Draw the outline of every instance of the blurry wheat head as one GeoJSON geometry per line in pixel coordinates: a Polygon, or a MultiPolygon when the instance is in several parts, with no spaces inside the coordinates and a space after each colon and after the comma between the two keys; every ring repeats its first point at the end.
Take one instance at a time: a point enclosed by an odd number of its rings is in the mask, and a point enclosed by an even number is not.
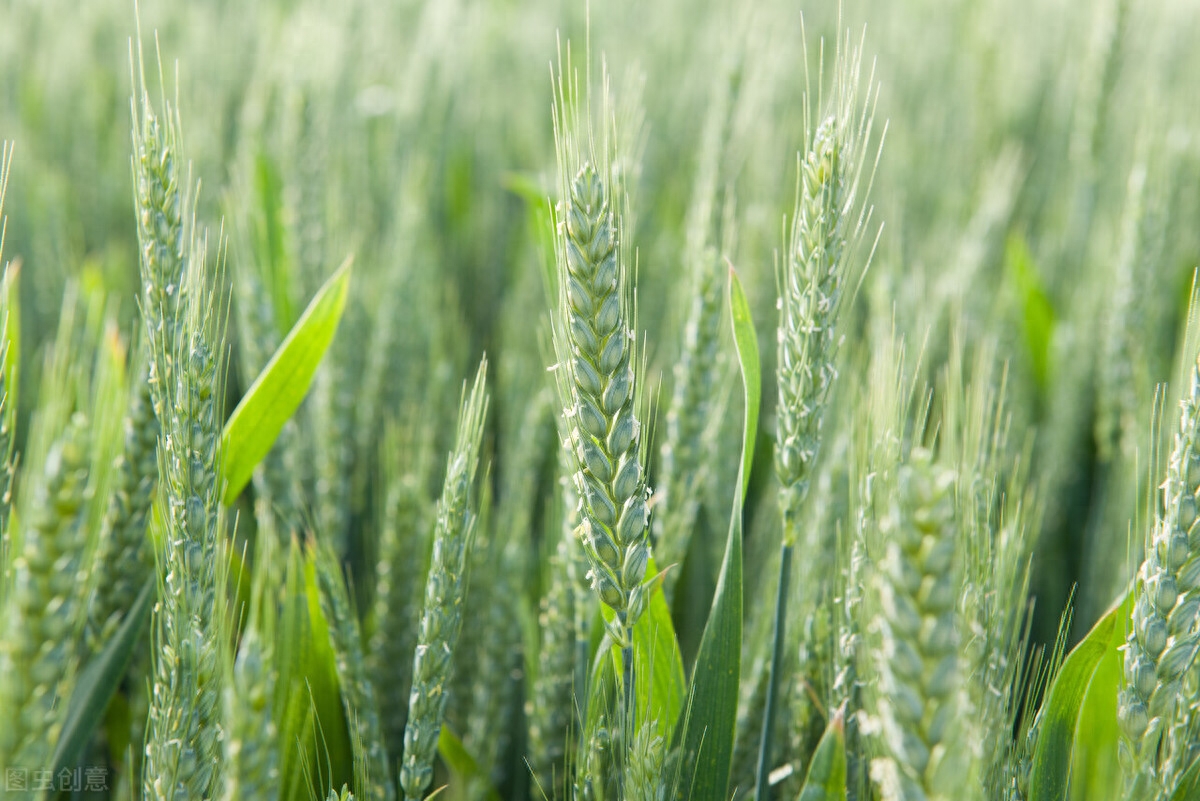
{"type": "MultiPolygon", "coordinates": [[[[777,373],[778,397],[775,466],[780,483],[785,545],[795,544],[797,518],[812,480],[819,450],[822,421],[832,385],[836,379],[837,323],[849,270],[869,218],[869,209],[862,208],[859,188],[872,129],[878,89],[872,74],[862,103],[858,97],[862,51],[850,47],[848,38],[840,42],[835,64],[833,104],[808,141],[807,151],[800,157],[798,184],[791,233],[780,273],[780,320],[777,333],[777,373]]],[[[806,101],[806,119],[814,105],[806,101]]],[[[867,195],[873,170],[868,175],[867,195]]]]}
{"type": "Polygon", "coordinates": [[[880,682],[872,693],[881,755],[872,762],[871,774],[886,801],[963,798],[976,783],[964,772],[961,757],[965,749],[955,734],[962,690],[958,629],[955,612],[959,588],[954,578],[957,533],[954,495],[955,471],[937,462],[929,451],[916,447],[897,473],[895,490],[878,522],[883,545],[882,557],[873,570],[878,609],[874,619],[874,666],[880,682]]]}

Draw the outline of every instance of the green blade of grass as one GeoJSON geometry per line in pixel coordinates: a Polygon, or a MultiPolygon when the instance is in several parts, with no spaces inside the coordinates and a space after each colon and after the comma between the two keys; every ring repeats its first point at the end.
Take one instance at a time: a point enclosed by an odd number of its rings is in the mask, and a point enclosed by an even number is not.
{"type": "Polygon", "coordinates": [[[697,801],[724,801],[727,795],[732,759],[740,673],[743,592],[742,569],[742,514],[757,431],[761,388],[760,364],[756,337],[745,293],[735,273],[730,269],[729,303],[736,347],[744,385],[745,403],[742,455],[725,552],[709,617],[704,629],[693,675],[689,708],[683,730],[683,755],[693,769],[688,797],[697,801]]]}
{"type": "Polygon", "coordinates": [[[125,616],[119,628],[102,650],[88,664],[80,675],[70,700],[66,719],[56,747],[54,758],[55,776],[60,769],[72,770],[76,767],[93,734],[99,725],[133,658],[134,651],[150,619],[150,612],[157,597],[155,577],[150,577],[145,582],[136,600],[125,616]]]}
{"type": "Polygon", "coordinates": [[[477,763],[458,737],[444,723],[438,736],[438,753],[452,773],[454,778],[458,779],[457,786],[464,787],[471,782],[482,788],[482,797],[488,801],[501,801],[501,796],[488,777],[479,767],[477,763]]]}
{"type": "Polygon", "coordinates": [[[255,222],[258,257],[264,265],[267,279],[265,283],[271,294],[271,303],[279,336],[286,336],[292,316],[289,281],[289,266],[286,259],[282,180],[279,169],[266,152],[259,152],[255,158],[254,173],[254,186],[257,197],[259,218],[255,222]]]}
{"type": "Polygon", "coordinates": [[[1118,624],[1129,617],[1132,594],[1128,595],[1103,617],[1065,659],[1048,692],[1042,710],[1042,722],[1034,749],[1030,778],[1030,801],[1066,801],[1079,721],[1092,680],[1106,653],[1124,633],[1118,624]]]}
{"type": "Polygon", "coordinates": [[[1110,788],[1120,786],[1121,778],[1119,755],[1118,696],[1123,678],[1122,663],[1124,639],[1119,626],[1115,631],[1108,648],[1094,671],[1081,707],[1073,751],[1070,797],[1078,800],[1103,797],[1110,788]]]}
{"type": "Polygon", "coordinates": [[[734,338],[745,391],[745,403],[742,458],[739,470],[739,493],[736,499],[736,506],[739,513],[749,485],[751,469],[754,459],[754,448],[757,435],[761,396],[761,368],[756,334],[750,311],[750,306],[737,275],[731,267],[729,275],[730,284],[728,294],[734,338]]]}
{"type": "Polygon", "coordinates": [[[830,723],[818,744],[809,767],[804,785],[796,801],[847,801],[847,764],[845,747],[843,713],[839,711],[830,723]]]}
{"type": "Polygon", "coordinates": [[[255,467],[270,450],[283,427],[307,394],[317,368],[337,329],[347,300],[352,257],[348,257],[316,294],[302,315],[232,414],[223,431],[224,451],[223,471],[226,484],[223,503],[230,505],[249,481],[255,467]]]}

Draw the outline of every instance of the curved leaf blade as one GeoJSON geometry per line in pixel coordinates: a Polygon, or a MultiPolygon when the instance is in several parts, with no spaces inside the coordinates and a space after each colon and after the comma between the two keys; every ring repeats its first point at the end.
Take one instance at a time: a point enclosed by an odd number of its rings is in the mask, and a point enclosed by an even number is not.
{"type": "Polygon", "coordinates": [[[485,773],[480,767],[461,741],[444,723],[439,733],[437,748],[440,756],[452,773],[459,781],[459,786],[465,786],[468,782],[477,782],[486,801],[501,801],[501,796],[485,773]]]}
{"type": "Polygon", "coordinates": [[[845,747],[843,713],[839,710],[832,720],[814,752],[803,788],[798,796],[796,801],[847,801],[847,761],[845,747]]]}
{"type": "Polygon", "coordinates": [[[1065,659],[1048,692],[1042,707],[1040,728],[1034,748],[1030,779],[1030,801],[1066,801],[1079,720],[1090,685],[1104,656],[1123,633],[1123,627],[1117,624],[1129,617],[1132,596],[1131,592],[1103,617],[1065,659]]]}
{"type": "Polygon", "coordinates": [[[145,582],[134,603],[127,612],[120,626],[106,645],[88,664],[80,674],[69,703],[67,715],[54,754],[55,776],[62,769],[72,770],[77,766],[93,734],[103,719],[106,711],[132,661],[135,649],[150,619],[150,613],[157,597],[156,578],[150,577],[145,582]]]}
{"type": "Polygon", "coordinates": [[[1188,801],[1195,798],[1200,797],[1200,758],[1192,763],[1190,767],[1184,774],[1179,781],[1170,797],[1170,801],[1188,801]]]}
{"type": "Polygon", "coordinates": [[[727,798],[731,770],[740,675],[743,593],[742,514],[757,432],[761,387],[760,363],[756,336],[747,300],[739,280],[731,266],[728,298],[736,347],[744,385],[745,405],[742,455],[725,552],[709,617],[704,629],[693,675],[690,698],[682,738],[683,757],[692,770],[688,797],[697,801],[723,801],[727,798]]]}
{"type": "Polygon", "coordinates": [[[316,294],[302,315],[232,414],[223,431],[224,449],[223,471],[226,484],[223,501],[227,505],[232,504],[250,479],[254,469],[270,450],[287,420],[291,417],[307,393],[318,366],[336,331],[346,304],[353,256],[346,259],[316,294]]]}

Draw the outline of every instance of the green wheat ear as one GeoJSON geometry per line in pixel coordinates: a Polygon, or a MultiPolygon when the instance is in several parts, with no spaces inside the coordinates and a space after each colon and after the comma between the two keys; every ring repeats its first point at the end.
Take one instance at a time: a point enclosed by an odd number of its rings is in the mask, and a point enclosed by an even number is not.
{"type": "Polygon", "coordinates": [[[13,563],[13,586],[4,609],[6,618],[0,645],[0,709],[5,709],[6,723],[0,729],[0,764],[11,766],[49,764],[66,712],[63,700],[69,695],[76,664],[74,636],[85,615],[82,568],[87,542],[87,509],[89,486],[89,425],[86,417],[77,413],[70,419],[30,478],[35,482],[24,515],[21,541],[13,563]]]}
{"type": "Polygon", "coordinates": [[[477,471],[488,404],[486,385],[487,358],[481,363],[469,395],[462,400],[455,446],[450,455],[437,516],[432,558],[425,587],[424,604],[414,656],[408,720],[404,737],[404,754],[399,778],[407,801],[419,800],[432,782],[434,756],[445,713],[446,689],[451,676],[455,648],[462,623],[462,612],[467,580],[466,567],[475,521],[471,497],[477,471]]]}
{"type": "Polygon", "coordinates": [[[875,569],[879,602],[877,667],[881,683],[875,697],[884,755],[872,764],[871,772],[885,799],[930,799],[955,797],[949,789],[970,787],[969,779],[953,773],[961,766],[953,754],[961,745],[952,736],[960,693],[959,634],[954,611],[959,589],[954,578],[957,534],[954,493],[956,472],[935,462],[930,452],[916,448],[898,471],[896,496],[887,504],[879,525],[885,548],[882,561],[875,569]]]}
{"type": "Polygon", "coordinates": [[[1200,360],[1190,371],[1190,389],[1182,401],[1179,427],[1162,486],[1164,516],[1154,524],[1146,545],[1146,556],[1137,575],[1131,629],[1127,637],[1124,658],[1125,687],[1119,695],[1118,714],[1123,737],[1122,760],[1133,797],[1139,797],[1152,787],[1171,788],[1187,768],[1193,753],[1188,731],[1197,690],[1191,676],[1200,642],[1200,538],[1197,505],[1200,488],[1200,360]]]}
{"type": "Polygon", "coordinates": [[[227,645],[224,594],[220,589],[224,577],[223,518],[221,502],[221,409],[224,344],[203,242],[196,242],[181,220],[186,198],[178,183],[178,126],[168,107],[165,124],[160,122],[144,93],[140,111],[135,106],[135,191],[143,286],[142,313],[149,347],[150,387],[160,430],[158,445],[159,481],[164,521],[163,548],[156,556],[160,598],[155,617],[155,659],[143,780],[144,795],[160,801],[212,797],[219,791],[223,755],[222,654],[227,645]]]}
{"type": "MultiPolygon", "coordinates": [[[[629,632],[644,609],[649,595],[643,581],[649,558],[647,491],[639,455],[640,425],[635,413],[634,341],[627,319],[626,281],[620,255],[620,227],[610,186],[590,160],[582,160],[566,188],[560,212],[558,259],[561,288],[560,319],[555,342],[564,374],[559,381],[575,468],[574,482],[580,497],[582,521],[577,532],[589,560],[591,585],[601,601],[617,613],[609,630],[617,644],[629,645],[629,632]]],[[[572,140],[560,132],[560,171],[571,169],[570,162],[579,159],[572,140]]]]}

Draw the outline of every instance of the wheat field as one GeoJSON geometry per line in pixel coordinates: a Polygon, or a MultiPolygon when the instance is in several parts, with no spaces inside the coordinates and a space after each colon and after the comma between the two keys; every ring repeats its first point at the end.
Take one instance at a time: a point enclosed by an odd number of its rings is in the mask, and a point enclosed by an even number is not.
{"type": "Polygon", "coordinates": [[[585,2],[581,0],[140,0],[7,0],[0,24],[0,799],[338,801],[1189,801],[1200,796],[1200,55],[1200,6],[1193,0],[925,0],[585,2]]]}

